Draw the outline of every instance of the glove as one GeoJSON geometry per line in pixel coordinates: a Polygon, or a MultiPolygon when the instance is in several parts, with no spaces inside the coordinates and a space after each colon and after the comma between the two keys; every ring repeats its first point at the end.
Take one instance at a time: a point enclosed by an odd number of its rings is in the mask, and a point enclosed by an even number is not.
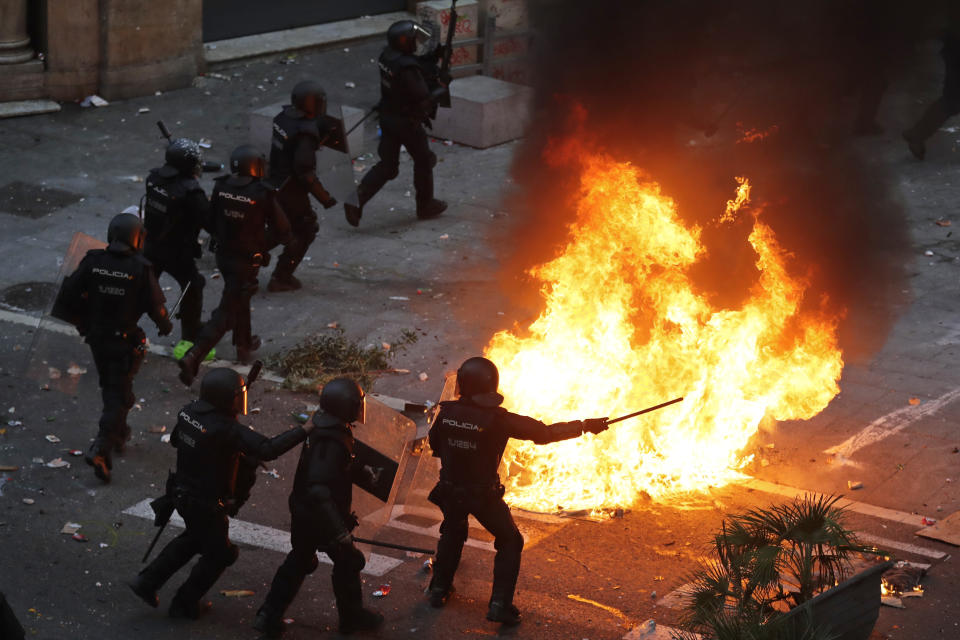
{"type": "Polygon", "coordinates": [[[164,317],[158,324],[158,335],[163,336],[169,335],[173,329],[173,325],[168,317],[164,317]]]}
{"type": "Polygon", "coordinates": [[[594,434],[598,434],[608,429],[607,417],[602,418],[597,418],[584,420],[583,423],[585,432],[590,432],[594,434]]]}
{"type": "Polygon", "coordinates": [[[351,512],[350,516],[345,523],[348,530],[352,531],[354,529],[359,525],[359,520],[355,512],[351,512]]]}
{"type": "Polygon", "coordinates": [[[325,209],[329,209],[337,205],[338,201],[333,196],[328,194],[328,198],[320,202],[325,209]]]}

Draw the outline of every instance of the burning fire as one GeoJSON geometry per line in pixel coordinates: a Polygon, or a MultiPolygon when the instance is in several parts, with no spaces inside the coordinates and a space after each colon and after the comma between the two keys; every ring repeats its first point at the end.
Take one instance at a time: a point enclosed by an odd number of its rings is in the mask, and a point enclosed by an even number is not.
{"type": "MultiPolygon", "coordinates": [[[[808,419],[822,410],[837,393],[843,362],[836,340],[837,318],[826,311],[802,311],[805,281],[787,272],[789,256],[754,210],[749,243],[755,253],[758,278],[747,301],[738,309],[716,308],[694,284],[688,272],[706,254],[699,227],[684,224],[673,201],[636,168],[599,153],[581,154],[581,193],[566,245],[555,259],[530,270],[540,282],[545,308],[523,334],[506,331],[494,335],[484,353],[499,366],[505,408],[549,422],[623,414],[683,395],[684,402],[613,426],[604,433],[544,446],[511,439],[504,457],[508,502],[535,511],[588,510],[595,513],[632,506],[644,493],[657,500],[728,483],[752,457],[740,453],[763,420],[808,419]]],[[[717,222],[733,220],[750,201],[749,181],[739,177],[740,187],[717,222]]]]}

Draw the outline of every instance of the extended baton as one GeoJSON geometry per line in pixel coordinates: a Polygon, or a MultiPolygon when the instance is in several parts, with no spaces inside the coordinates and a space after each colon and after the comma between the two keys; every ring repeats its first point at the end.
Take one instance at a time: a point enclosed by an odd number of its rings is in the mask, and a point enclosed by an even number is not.
{"type": "Polygon", "coordinates": [[[429,555],[436,555],[436,550],[415,547],[377,541],[354,536],[353,541],[366,544],[388,548],[408,551],[421,553],[429,555]]]}
{"type": "Polygon", "coordinates": [[[170,317],[174,317],[179,309],[192,283],[193,282],[188,282],[186,286],[183,289],[180,296],[172,309],[169,314],[170,317]]]}
{"type": "Polygon", "coordinates": [[[169,518],[159,529],[156,534],[148,548],[142,560],[142,563],[145,563],[150,555],[153,549],[157,543],[166,526],[169,521],[169,518]]]}
{"type": "Polygon", "coordinates": [[[683,400],[683,397],[679,397],[672,400],[650,407],[616,418],[607,421],[607,425],[609,425],[634,417],[663,408],[670,405],[677,403],[683,400]]]}

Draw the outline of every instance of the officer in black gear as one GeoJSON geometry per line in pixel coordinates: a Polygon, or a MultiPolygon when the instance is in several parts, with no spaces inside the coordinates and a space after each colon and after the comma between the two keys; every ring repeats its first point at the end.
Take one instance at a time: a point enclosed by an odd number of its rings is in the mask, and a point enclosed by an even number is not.
{"type": "Polygon", "coordinates": [[[418,39],[429,38],[429,33],[414,21],[404,20],[392,24],[387,33],[388,46],[384,48],[379,58],[381,98],[379,107],[380,115],[381,137],[378,148],[379,161],[363,178],[357,190],[358,204],[345,203],[345,215],[349,225],[358,226],[362,215],[362,207],[390,180],[396,178],[399,172],[399,155],[401,146],[406,148],[414,162],[414,181],[418,219],[426,219],[438,217],[447,207],[446,202],[434,198],[433,169],[437,161],[436,155],[431,151],[424,125],[430,121],[435,113],[437,100],[444,94],[445,88],[438,83],[437,62],[442,52],[442,47],[425,56],[415,56],[418,39]]]}
{"type": "Polygon", "coordinates": [[[215,368],[205,375],[201,384],[200,399],[181,408],[170,441],[177,450],[176,472],[172,486],[176,508],[186,523],[185,531],[169,543],[158,556],[128,584],[134,593],[152,607],[158,607],[157,590],[198,553],[201,557],[172,600],[169,610],[170,617],[196,618],[208,608],[208,604],[199,602],[225,569],[236,561],[239,549],[228,540],[229,516],[235,516],[248,495],[255,475],[245,473],[262,461],[275,459],[304,440],[312,429],[312,425],[290,429],[271,438],[263,436],[237,421],[237,415],[246,413],[247,386],[242,376],[230,368],[215,368]],[[237,477],[248,477],[246,486],[238,486],[237,477]]]}
{"type": "Polygon", "coordinates": [[[238,359],[245,363],[261,344],[260,337],[251,334],[250,301],[258,286],[257,279],[259,268],[269,262],[267,233],[291,243],[290,223],[275,197],[275,192],[263,182],[266,158],[252,146],[244,144],[233,151],[230,162],[232,174],[217,178],[211,200],[211,223],[216,241],[216,261],[225,283],[221,300],[208,322],[204,324],[195,343],[179,362],[181,381],[189,386],[197,374],[201,360],[219,341],[227,331],[231,331],[238,359]]]}
{"type": "Polygon", "coordinates": [[[146,336],[137,324],[142,314],[147,313],[156,324],[160,335],[168,335],[173,328],[164,304],[165,300],[149,261],[141,254],[145,231],[137,215],[121,213],[112,219],[108,228],[108,244],[107,248],[88,251],[75,272],[64,281],[58,300],[70,307],[79,332],[90,346],[98,373],[103,403],[98,433],[84,460],[94,468],[95,475],[106,483],[111,480],[112,452],[121,451],[130,436],[130,428],[125,420],[135,401],[132,385],[144,357],[146,336]]]}
{"type": "Polygon", "coordinates": [[[338,202],[323,186],[316,174],[316,153],[328,135],[326,128],[318,118],[326,113],[326,93],[316,81],[302,81],[295,86],[291,95],[291,105],[286,105],[273,121],[273,134],[270,158],[270,180],[280,187],[279,201],[289,218],[293,233],[292,240],[285,244],[268,285],[268,291],[275,292],[295,290],[303,286],[293,273],[302,260],[320,228],[309,200],[311,194],[328,210],[338,202]]]}
{"type": "Polygon", "coordinates": [[[383,622],[382,614],[363,608],[360,575],[365,563],[364,555],[353,543],[351,531],[357,524],[357,518],[351,513],[353,448],[352,423],[364,420],[364,393],[357,383],[348,378],[338,378],[327,383],[320,394],[320,410],[311,419],[315,427],[302,448],[289,503],[291,514],[291,551],[277,571],[268,594],[255,619],[254,627],[270,638],[280,637],[284,627],[283,620],[284,613],[296,595],[306,576],[318,567],[317,550],[325,552],[333,562],[332,581],[339,618],[339,632],[344,633],[374,629],[383,622]]]}
{"type": "Polygon", "coordinates": [[[468,515],[473,515],[495,538],[494,578],[487,619],[510,625],[520,623],[520,615],[513,601],[524,541],[503,498],[504,488],[498,477],[498,469],[508,438],[517,438],[545,444],[577,437],[586,432],[597,434],[607,429],[607,418],[557,423],[549,426],[533,418],[511,413],[500,407],[503,397],[497,392],[499,377],[497,367],[486,358],[474,357],[465,361],[457,372],[459,399],[442,403],[429,432],[429,442],[434,455],[441,459],[440,479],[428,498],[442,509],[443,515],[433,575],[429,589],[430,604],[438,608],[444,606],[453,590],[453,580],[468,533],[468,515]]]}
{"type": "Polygon", "coordinates": [[[165,165],[152,169],[146,179],[146,191],[144,205],[144,223],[148,233],[143,254],[152,262],[157,279],[166,271],[178,282],[182,292],[188,287],[177,315],[181,320],[181,341],[177,349],[178,354],[187,348],[186,342],[195,343],[201,322],[202,296],[205,280],[197,269],[195,261],[201,253],[197,238],[201,228],[208,229],[209,203],[197,179],[202,171],[202,155],[198,143],[184,137],[170,141],[165,154],[165,165]]]}

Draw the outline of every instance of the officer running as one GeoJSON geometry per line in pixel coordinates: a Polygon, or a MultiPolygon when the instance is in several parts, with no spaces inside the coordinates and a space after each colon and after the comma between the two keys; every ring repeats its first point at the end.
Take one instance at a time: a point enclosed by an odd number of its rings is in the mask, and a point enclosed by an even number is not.
{"type": "Polygon", "coordinates": [[[134,406],[133,380],[143,360],[146,338],[137,322],[145,312],[155,322],[161,336],[169,334],[172,329],[162,292],[149,262],[141,253],[145,232],[143,225],[135,214],[119,214],[112,219],[108,228],[108,244],[107,248],[88,251],[75,272],[64,281],[57,303],[70,309],[79,332],[90,346],[99,377],[103,403],[98,433],[85,457],[87,464],[93,467],[95,475],[105,483],[111,480],[112,452],[121,452],[130,436],[130,428],[126,421],[129,410],[134,406]]]}
{"type": "Polygon", "coordinates": [[[251,334],[250,300],[258,287],[257,277],[260,267],[268,264],[267,239],[268,233],[289,244],[291,240],[290,224],[284,212],[277,202],[272,189],[262,182],[266,163],[265,157],[252,146],[243,144],[232,152],[230,162],[232,174],[217,178],[211,200],[211,222],[216,240],[216,261],[224,281],[223,293],[218,307],[200,330],[196,342],[179,362],[181,381],[189,386],[197,374],[201,360],[219,341],[227,331],[231,331],[239,362],[247,362],[261,344],[260,337],[251,334]]]}
{"type": "Polygon", "coordinates": [[[170,617],[195,619],[210,607],[200,600],[226,569],[236,561],[239,549],[228,540],[229,516],[235,516],[248,496],[259,461],[273,460],[303,441],[312,429],[312,425],[290,429],[269,439],[237,421],[238,414],[246,415],[247,386],[242,376],[230,368],[215,368],[205,375],[201,384],[200,399],[181,408],[170,441],[177,450],[177,461],[173,490],[176,509],[185,521],[186,531],[169,543],[157,557],[128,584],[135,594],[152,607],[158,607],[157,590],[195,555],[200,553],[200,558],[172,600],[168,612],[170,617]]]}
{"type": "Polygon", "coordinates": [[[327,210],[338,202],[323,186],[316,174],[316,153],[329,133],[322,129],[317,119],[326,113],[326,93],[316,81],[302,81],[295,86],[291,94],[291,105],[286,105],[273,121],[273,133],[270,157],[270,180],[280,188],[279,201],[289,219],[293,232],[292,241],[285,244],[267,288],[271,293],[301,289],[302,283],[293,275],[319,231],[318,219],[310,204],[309,195],[313,195],[327,210]]]}
{"type": "Polygon", "coordinates": [[[291,551],[277,571],[268,594],[255,619],[254,627],[268,638],[278,638],[284,630],[284,613],[295,597],[305,577],[318,567],[317,550],[325,552],[333,562],[332,579],[341,634],[375,629],[383,622],[383,616],[363,607],[360,574],[366,559],[353,542],[351,531],[357,524],[357,518],[351,513],[353,449],[352,423],[364,421],[364,393],[357,383],[348,378],[339,378],[326,383],[320,395],[320,412],[313,414],[312,423],[315,428],[302,447],[289,504],[291,512],[291,551]]]}
{"type": "Polygon", "coordinates": [[[546,444],[577,437],[586,432],[597,434],[607,430],[607,418],[557,423],[549,426],[533,418],[511,413],[500,407],[504,397],[497,392],[499,376],[496,366],[486,358],[474,357],[463,362],[457,373],[459,399],[440,403],[440,409],[429,432],[429,442],[435,456],[441,459],[440,479],[428,498],[440,507],[443,515],[433,575],[429,588],[429,600],[432,607],[443,607],[454,590],[453,580],[468,533],[468,515],[473,515],[495,538],[494,578],[487,616],[488,620],[514,625],[520,623],[520,614],[513,601],[524,541],[503,498],[504,488],[498,477],[498,469],[508,438],[516,438],[546,444]]]}
{"type": "Polygon", "coordinates": [[[403,20],[392,24],[387,33],[388,46],[384,48],[379,58],[381,98],[379,107],[380,115],[381,137],[378,148],[379,161],[363,178],[357,190],[358,204],[345,203],[345,215],[349,224],[357,227],[362,216],[362,207],[390,180],[396,178],[399,172],[399,155],[401,146],[406,148],[414,162],[414,185],[416,193],[416,215],[420,220],[438,217],[447,207],[446,202],[434,198],[433,168],[438,159],[430,149],[424,123],[429,123],[435,113],[437,102],[446,90],[439,85],[432,88],[426,77],[437,77],[438,50],[422,57],[415,55],[418,39],[429,39],[430,35],[422,26],[412,20],[403,20]]]}
{"type": "Polygon", "coordinates": [[[183,298],[177,317],[181,318],[181,340],[174,349],[174,357],[179,358],[196,340],[200,327],[205,279],[197,269],[196,260],[201,254],[198,236],[201,228],[209,230],[209,203],[198,181],[202,171],[202,154],[198,143],[185,138],[177,138],[170,142],[165,153],[165,165],[152,169],[146,179],[146,190],[144,206],[144,223],[148,233],[143,254],[152,262],[157,279],[166,271],[179,283],[183,298]]]}

